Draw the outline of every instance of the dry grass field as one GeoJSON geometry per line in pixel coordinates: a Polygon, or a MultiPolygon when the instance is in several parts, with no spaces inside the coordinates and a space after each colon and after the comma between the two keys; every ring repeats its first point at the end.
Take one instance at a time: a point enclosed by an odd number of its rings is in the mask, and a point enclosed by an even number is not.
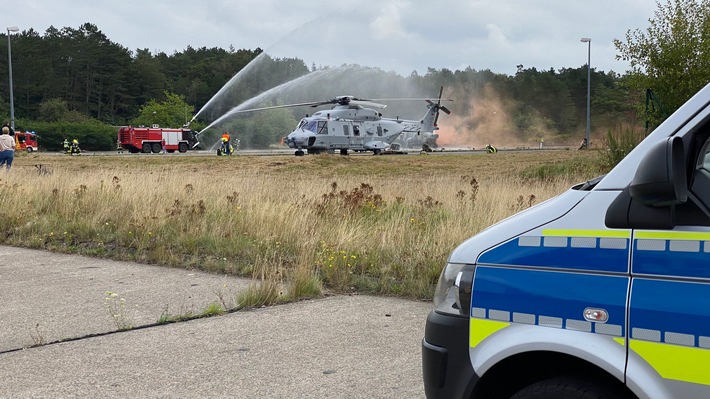
{"type": "Polygon", "coordinates": [[[468,237],[499,220],[560,193],[573,185],[602,173],[598,153],[567,150],[547,150],[491,154],[444,154],[376,156],[367,155],[269,156],[239,156],[225,157],[171,154],[70,157],[47,153],[17,154],[11,173],[0,172],[0,240],[2,244],[255,277],[269,302],[298,299],[328,292],[360,292],[428,299],[450,251],[468,237]],[[49,173],[37,173],[39,164],[49,173]]]}

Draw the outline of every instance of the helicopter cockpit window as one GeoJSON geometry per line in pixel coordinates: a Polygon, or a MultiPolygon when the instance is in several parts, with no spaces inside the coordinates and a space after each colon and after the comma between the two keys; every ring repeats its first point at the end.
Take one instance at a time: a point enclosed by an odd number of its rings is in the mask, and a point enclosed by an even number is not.
{"type": "Polygon", "coordinates": [[[298,128],[302,128],[309,122],[305,119],[302,119],[299,123],[297,127],[298,128]]]}
{"type": "Polygon", "coordinates": [[[320,121],[318,122],[317,123],[318,129],[316,133],[319,134],[328,134],[327,127],[327,122],[325,121],[320,121]]]}
{"type": "Polygon", "coordinates": [[[304,130],[305,130],[313,132],[316,132],[317,122],[312,120],[310,121],[305,121],[307,122],[300,127],[304,130]]]}

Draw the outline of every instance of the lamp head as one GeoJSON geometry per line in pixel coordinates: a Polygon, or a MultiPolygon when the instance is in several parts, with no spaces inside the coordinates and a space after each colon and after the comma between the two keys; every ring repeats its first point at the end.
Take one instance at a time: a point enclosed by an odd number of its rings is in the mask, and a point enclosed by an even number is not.
{"type": "Polygon", "coordinates": [[[591,42],[591,38],[581,38],[580,41],[581,42],[585,43],[590,42],[591,42]]]}
{"type": "Polygon", "coordinates": [[[11,27],[7,27],[7,31],[10,32],[18,32],[19,30],[19,28],[15,26],[11,27]]]}

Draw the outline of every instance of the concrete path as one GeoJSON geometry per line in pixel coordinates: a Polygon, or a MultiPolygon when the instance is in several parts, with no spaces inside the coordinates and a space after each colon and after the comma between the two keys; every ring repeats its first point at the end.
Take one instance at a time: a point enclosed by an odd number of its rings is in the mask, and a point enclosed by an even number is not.
{"type": "Polygon", "coordinates": [[[0,398],[117,398],[136,397],[159,398],[185,397],[202,398],[423,398],[420,343],[430,303],[366,296],[336,296],[166,325],[154,325],[164,312],[176,315],[199,313],[212,302],[232,302],[237,292],[249,286],[250,280],[191,271],[96,259],[0,246],[0,398]],[[151,327],[119,332],[124,325],[151,327]],[[32,348],[38,342],[53,342],[67,340],[32,348]]]}

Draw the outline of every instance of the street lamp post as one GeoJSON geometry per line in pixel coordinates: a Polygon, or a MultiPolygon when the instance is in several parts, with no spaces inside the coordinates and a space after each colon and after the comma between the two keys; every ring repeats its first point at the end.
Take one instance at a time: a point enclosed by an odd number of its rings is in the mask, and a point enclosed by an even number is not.
{"type": "Polygon", "coordinates": [[[591,47],[591,38],[581,38],[580,41],[588,44],[588,59],[587,64],[588,68],[587,83],[587,104],[586,123],[586,127],[585,148],[588,148],[590,145],[590,98],[591,76],[591,67],[590,63],[591,47]]]}
{"type": "Polygon", "coordinates": [[[11,32],[15,32],[19,31],[19,27],[7,27],[8,47],[8,56],[9,78],[9,82],[10,104],[10,112],[11,124],[10,126],[14,132],[15,127],[14,110],[13,80],[12,73],[12,68],[11,45],[11,39],[10,41],[11,32]]]}

